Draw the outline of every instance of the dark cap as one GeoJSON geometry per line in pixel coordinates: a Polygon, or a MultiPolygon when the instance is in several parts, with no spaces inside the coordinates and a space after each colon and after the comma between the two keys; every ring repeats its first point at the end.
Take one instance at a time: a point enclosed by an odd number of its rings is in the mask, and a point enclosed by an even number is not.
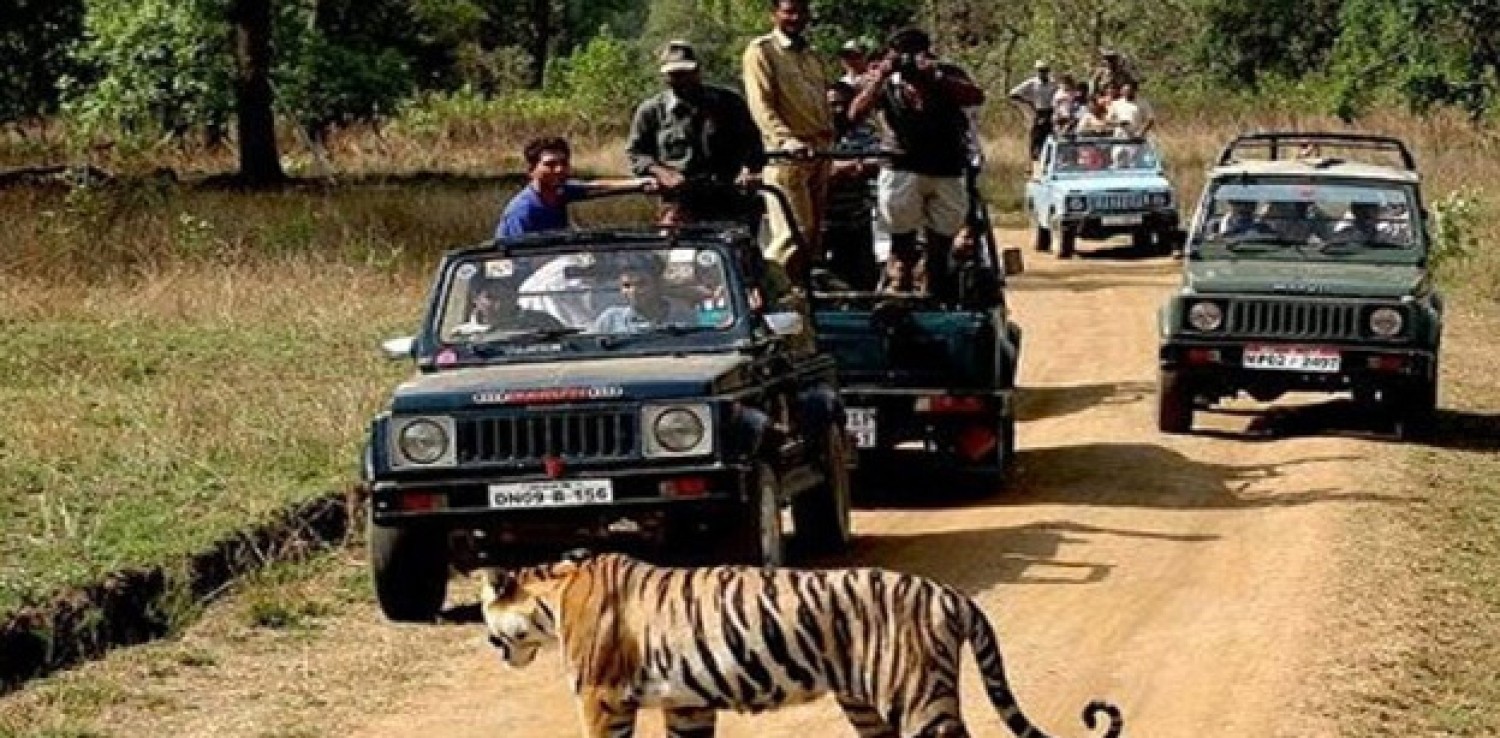
{"type": "Polygon", "coordinates": [[[689,42],[682,40],[669,41],[660,56],[660,72],[667,73],[697,70],[699,65],[698,58],[694,49],[689,42]]]}

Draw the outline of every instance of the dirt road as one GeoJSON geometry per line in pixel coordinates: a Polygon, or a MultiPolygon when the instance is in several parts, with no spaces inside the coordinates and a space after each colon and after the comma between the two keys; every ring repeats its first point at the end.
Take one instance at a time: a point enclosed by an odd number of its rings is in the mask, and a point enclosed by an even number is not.
{"type": "MultiPolygon", "coordinates": [[[[1314,629],[1329,601],[1332,539],[1338,535],[1344,501],[1360,498],[1353,474],[1361,453],[1356,441],[1316,438],[1256,442],[1249,415],[1204,418],[1212,434],[1180,439],[1154,432],[1154,312],[1173,281],[1175,265],[1164,260],[1128,261],[1094,259],[1060,262],[1027,254],[1031,272],[1015,280],[1012,302],[1025,331],[1020,467],[1010,491],[975,504],[859,510],[855,561],[917,572],[953,583],[978,598],[997,625],[1024,709],[1057,735],[1083,735],[1078,712],[1090,697],[1107,697],[1122,706],[1133,737],[1314,735],[1299,710],[1299,686],[1314,663],[1322,637],[1314,629]]],[[[477,648],[443,678],[356,732],[379,736],[562,736],[574,734],[576,717],[554,657],[525,672],[504,672],[494,657],[477,648]]],[[[769,715],[725,718],[720,734],[735,736],[851,735],[831,701],[769,715]]],[[[977,735],[1006,735],[970,671],[964,699],[977,735]]]]}
{"type": "MultiPolygon", "coordinates": [[[[1154,429],[1155,311],[1174,283],[1176,264],[1163,259],[1086,258],[1063,263],[1027,252],[1028,272],[1012,282],[1011,302],[1024,331],[1019,467],[1009,490],[983,500],[923,505],[921,488],[906,489],[911,504],[882,504],[857,510],[854,561],[920,573],[952,583],[978,599],[995,622],[1021,705],[1038,724],[1057,736],[1085,736],[1078,714],[1089,698],[1103,697],[1121,705],[1133,738],[1215,738],[1330,735],[1321,685],[1341,631],[1339,542],[1350,514],[1381,496],[1370,491],[1375,445],[1325,434],[1266,436],[1249,404],[1199,418],[1200,435],[1164,438],[1154,429]]],[[[110,722],[166,735],[338,735],[550,738],[577,734],[575,711],[554,650],[524,672],[507,672],[481,640],[478,626],[398,627],[382,623],[366,599],[310,636],[277,639],[248,635],[235,646],[203,646],[213,635],[189,634],[188,643],[219,655],[198,674],[171,674],[132,701],[159,706],[118,708],[110,722]]],[[[724,717],[721,736],[853,735],[830,700],[767,715],[724,717]]],[[[976,736],[1009,735],[983,698],[970,663],[965,690],[966,713],[976,736]]],[[[659,718],[652,716],[643,735],[660,735],[659,718]]]]}

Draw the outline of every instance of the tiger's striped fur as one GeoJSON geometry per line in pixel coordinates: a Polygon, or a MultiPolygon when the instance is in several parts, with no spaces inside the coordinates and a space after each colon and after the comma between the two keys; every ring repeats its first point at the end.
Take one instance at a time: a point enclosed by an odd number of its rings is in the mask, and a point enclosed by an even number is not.
{"type": "MultiPolygon", "coordinates": [[[[661,568],[614,553],[517,570],[488,569],[484,573],[482,608],[490,640],[508,664],[518,668],[529,664],[545,640],[560,639],[572,686],[580,701],[586,737],[632,737],[638,708],[664,708],[670,737],[712,737],[717,710],[760,711],[834,694],[861,738],[967,737],[960,713],[958,679],[963,644],[972,646],[990,700],[1016,737],[1045,737],[1021,711],[1005,676],[996,635],[975,601],[943,583],[880,569],[806,570],[739,567],[661,568]]],[[[1092,730],[1101,715],[1108,718],[1107,738],[1119,738],[1124,723],[1116,706],[1095,700],[1084,708],[1083,721],[1092,730]]]]}

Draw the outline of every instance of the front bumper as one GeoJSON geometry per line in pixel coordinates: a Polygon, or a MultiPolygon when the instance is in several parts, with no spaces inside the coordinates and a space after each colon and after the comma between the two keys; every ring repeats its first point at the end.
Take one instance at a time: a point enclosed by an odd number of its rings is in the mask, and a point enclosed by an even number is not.
{"type": "Polygon", "coordinates": [[[1405,346],[1341,345],[1310,342],[1259,340],[1207,340],[1203,341],[1174,341],[1164,344],[1159,351],[1160,368],[1194,379],[1194,385],[1228,391],[1237,390],[1277,392],[1296,391],[1342,391],[1356,387],[1401,385],[1433,379],[1437,356],[1430,350],[1405,346]],[[1244,366],[1245,348],[1252,344],[1260,346],[1302,347],[1314,346],[1339,352],[1340,361],[1337,371],[1308,371],[1253,368],[1244,366]]]}
{"type": "Polygon", "coordinates": [[[1179,216],[1177,211],[1168,209],[1119,213],[1065,213],[1060,216],[1060,227],[1072,230],[1081,238],[1100,239],[1143,231],[1159,232],[1175,229],[1179,224],[1179,216]],[[1130,219],[1130,222],[1120,222],[1121,219],[1130,219]]]}
{"type": "Polygon", "coordinates": [[[496,542],[541,544],[625,535],[651,535],[669,517],[716,517],[735,513],[745,498],[748,470],[728,465],[715,464],[643,470],[581,470],[564,475],[563,480],[610,480],[613,500],[603,503],[544,507],[495,507],[491,505],[490,484],[556,481],[542,474],[497,477],[448,478],[440,480],[377,480],[369,484],[371,519],[375,524],[486,531],[496,542]]]}

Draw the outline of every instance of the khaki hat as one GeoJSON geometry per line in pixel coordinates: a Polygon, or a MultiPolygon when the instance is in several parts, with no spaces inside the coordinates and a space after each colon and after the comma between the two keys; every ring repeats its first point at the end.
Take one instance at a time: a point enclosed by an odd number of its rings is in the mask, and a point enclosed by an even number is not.
{"type": "Polygon", "coordinates": [[[698,70],[699,64],[695,50],[689,42],[681,40],[675,40],[668,43],[660,56],[660,72],[667,73],[698,70]]]}
{"type": "Polygon", "coordinates": [[[1043,59],[1039,59],[1034,62],[1034,68],[1038,70],[1045,70],[1050,69],[1050,63],[1043,59]]]}

